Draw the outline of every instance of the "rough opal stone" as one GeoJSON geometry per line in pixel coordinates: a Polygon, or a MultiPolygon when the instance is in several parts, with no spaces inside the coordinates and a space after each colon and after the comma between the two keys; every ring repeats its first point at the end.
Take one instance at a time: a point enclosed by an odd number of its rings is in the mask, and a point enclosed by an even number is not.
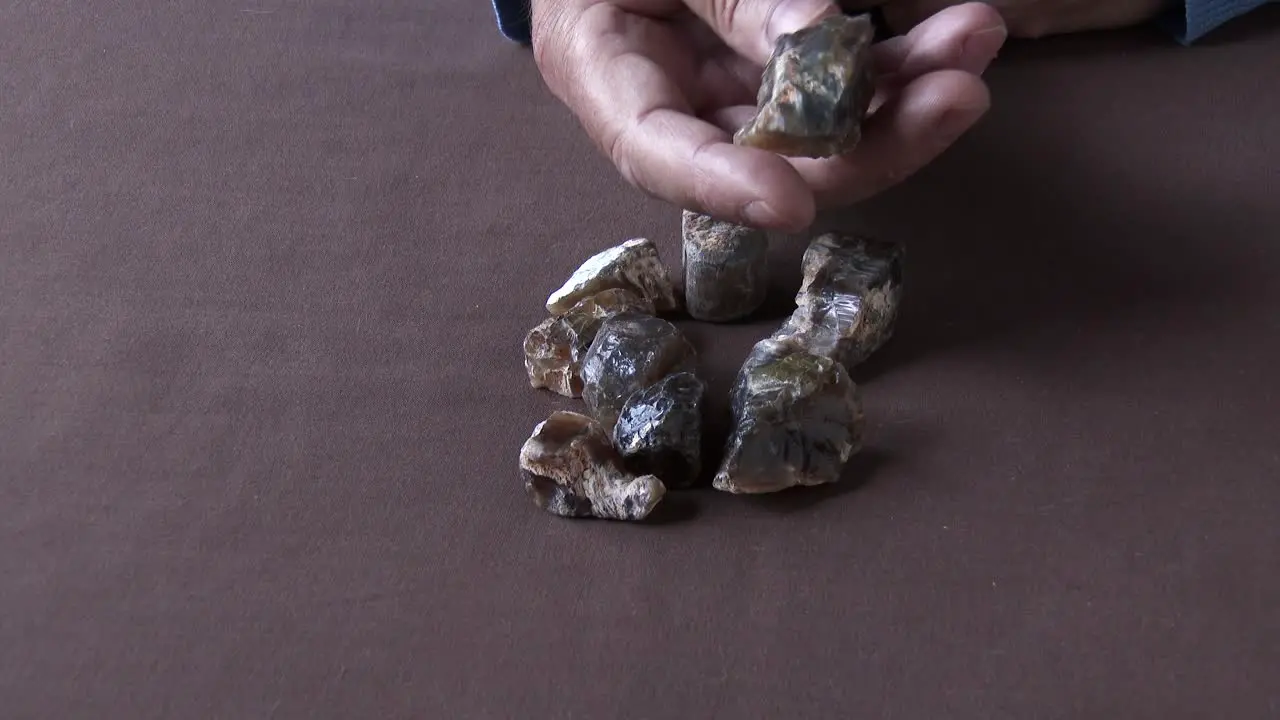
{"type": "Polygon", "coordinates": [[[659,478],[649,475],[635,475],[625,468],[608,435],[595,420],[585,415],[568,411],[557,411],[537,425],[520,450],[519,462],[526,490],[538,507],[558,516],[573,518],[593,518],[632,521],[645,519],[665,496],[666,488],[659,478]]]}
{"type": "Polygon", "coordinates": [[[839,15],[779,38],[763,73],[756,116],[735,134],[735,143],[788,156],[818,158],[840,155],[853,149],[860,142],[862,124],[874,93],[870,51],[874,36],[874,28],[867,14],[853,16],[839,15]]]}
{"type": "Polygon", "coordinates": [[[583,398],[591,413],[611,435],[619,414],[633,393],[648,387],[669,374],[695,370],[697,357],[694,347],[674,324],[662,318],[635,312],[623,312],[610,317],[600,327],[582,362],[583,398]]]}
{"type": "Polygon", "coordinates": [[[646,238],[635,238],[597,253],[582,263],[565,283],[550,295],[546,303],[546,310],[553,315],[564,313],[582,299],[611,288],[629,289],[653,304],[656,312],[663,313],[678,309],[679,303],[672,280],[653,242],[646,238]]]}
{"type": "Polygon", "coordinates": [[[715,219],[710,216],[685,210],[682,215],[682,235],[685,311],[694,319],[710,322],[727,322],[742,319],[754,313],[765,302],[767,291],[767,266],[768,236],[764,231],[715,219]]]}
{"type": "Polygon", "coordinates": [[[803,282],[796,296],[797,308],[773,337],[794,337],[810,351],[834,359],[851,372],[892,337],[902,298],[904,249],[903,244],[878,240],[867,236],[827,233],[816,238],[809,244],[802,261],[803,282]]]}
{"type": "Polygon", "coordinates": [[[667,376],[650,386],[632,394],[622,409],[613,430],[613,443],[623,457],[629,469],[638,474],[651,474],[659,477],[669,489],[685,489],[695,484],[701,471],[702,407],[706,384],[692,372],[682,372],[667,376]]]}
{"type": "Polygon", "coordinates": [[[756,344],[743,365],[732,390],[731,407],[733,425],[720,466],[712,484],[715,489],[736,494],[754,494],[775,492],[798,486],[812,486],[837,482],[849,458],[861,449],[865,420],[857,387],[839,362],[810,352],[792,339],[768,338],[756,344]]]}
{"type": "Polygon", "coordinates": [[[612,288],[584,298],[564,313],[547,318],[528,332],[523,343],[524,361],[530,384],[533,388],[544,388],[566,397],[577,398],[582,393],[581,361],[600,327],[606,319],[621,312],[630,311],[652,314],[655,310],[651,302],[626,289],[612,288]]]}

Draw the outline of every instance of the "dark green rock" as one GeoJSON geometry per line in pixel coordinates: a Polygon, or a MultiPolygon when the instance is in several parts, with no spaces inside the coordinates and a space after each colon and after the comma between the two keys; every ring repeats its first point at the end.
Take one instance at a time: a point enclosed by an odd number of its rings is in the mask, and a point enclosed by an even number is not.
{"type": "Polygon", "coordinates": [[[857,388],[843,367],[834,360],[807,351],[801,344],[790,338],[768,338],[756,344],[736,378],[731,396],[732,430],[713,486],[720,491],[742,494],[771,493],[798,486],[810,486],[837,482],[849,458],[861,449],[864,421],[862,406],[857,388]]]}

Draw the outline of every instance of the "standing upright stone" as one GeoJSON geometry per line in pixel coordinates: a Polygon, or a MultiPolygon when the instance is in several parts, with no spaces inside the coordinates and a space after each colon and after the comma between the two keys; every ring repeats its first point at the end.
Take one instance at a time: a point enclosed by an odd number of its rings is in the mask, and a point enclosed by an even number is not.
{"type": "Polygon", "coordinates": [[[682,232],[685,310],[692,318],[709,322],[727,322],[742,319],[752,314],[764,303],[767,293],[767,264],[768,238],[765,231],[715,219],[710,216],[685,210],[682,215],[682,232]]]}

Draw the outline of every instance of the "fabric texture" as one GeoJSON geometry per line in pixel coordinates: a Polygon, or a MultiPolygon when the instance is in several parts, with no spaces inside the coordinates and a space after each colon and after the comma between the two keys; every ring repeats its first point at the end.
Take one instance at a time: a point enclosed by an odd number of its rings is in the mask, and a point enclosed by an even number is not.
{"type": "MultiPolygon", "coordinates": [[[[489,6],[469,0],[138,1],[126,3],[7,2],[0,11],[0,480],[0,715],[4,720],[272,718],[688,720],[1274,718],[1280,702],[1280,320],[1278,7],[1259,8],[1190,53],[1151,28],[1010,45],[990,70],[992,113],[935,164],[890,192],[822,224],[907,241],[904,308],[893,342],[856,374],[866,407],[867,442],[838,486],[749,499],[704,490],[670,495],[652,523],[573,522],[546,515],[526,497],[516,466],[520,444],[554,409],[584,406],[528,387],[520,347],[549,294],[590,254],[634,236],[649,236],[677,274],[679,213],[627,186],[542,83],[527,51],[496,33],[489,6]]],[[[677,319],[696,348],[708,392],[708,464],[725,436],[728,386],[752,344],[778,326],[798,285],[802,239],[774,239],[770,301],[759,317],[719,327],[677,319]]]]}

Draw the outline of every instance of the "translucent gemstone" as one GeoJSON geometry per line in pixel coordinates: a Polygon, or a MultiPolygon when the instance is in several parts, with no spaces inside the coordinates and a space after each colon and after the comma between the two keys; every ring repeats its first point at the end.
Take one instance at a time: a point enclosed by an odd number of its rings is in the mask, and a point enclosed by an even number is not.
{"type": "Polygon", "coordinates": [[[797,486],[811,486],[837,482],[849,458],[861,449],[864,420],[858,389],[839,362],[809,352],[792,339],[769,338],[756,344],[743,365],[733,387],[731,407],[733,424],[722,462],[713,483],[714,488],[731,493],[750,494],[774,492],[797,486]]]}
{"type": "Polygon", "coordinates": [[[675,325],[659,317],[633,312],[623,312],[610,317],[600,327],[582,362],[583,398],[594,417],[611,433],[619,414],[633,393],[648,387],[667,375],[696,369],[696,350],[675,325]]]}
{"type": "Polygon", "coordinates": [[[764,70],[757,100],[757,114],[735,136],[735,143],[791,156],[818,158],[838,155],[850,151],[860,142],[862,124],[874,93],[870,51],[874,36],[874,28],[867,14],[853,16],[839,15],[779,38],[764,70]]]}
{"type": "Polygon", "coordinates": [[[612,288],[582,299],[564,313],[547,318],[527,333],[523,344],[526,371],[532,388],[545,388],[567,397],[580,397],[582,391],[581,362],[599,328],[607,318],[624,311],[632,311],[651,314],[655,311],[651,302],[626,289],[612,288]]]}
{"type": "Polygon", "coordinates": [[[810,244],[802,260],[803,283],[796,297],[797,308],[773,337],[793,337],[809,351],[834,359],[850,371],[864,361],[892,337],[901,302],[904,250],[902,244],[883,241],[864,236],[829,233],[815,238],[810,244]]]}

